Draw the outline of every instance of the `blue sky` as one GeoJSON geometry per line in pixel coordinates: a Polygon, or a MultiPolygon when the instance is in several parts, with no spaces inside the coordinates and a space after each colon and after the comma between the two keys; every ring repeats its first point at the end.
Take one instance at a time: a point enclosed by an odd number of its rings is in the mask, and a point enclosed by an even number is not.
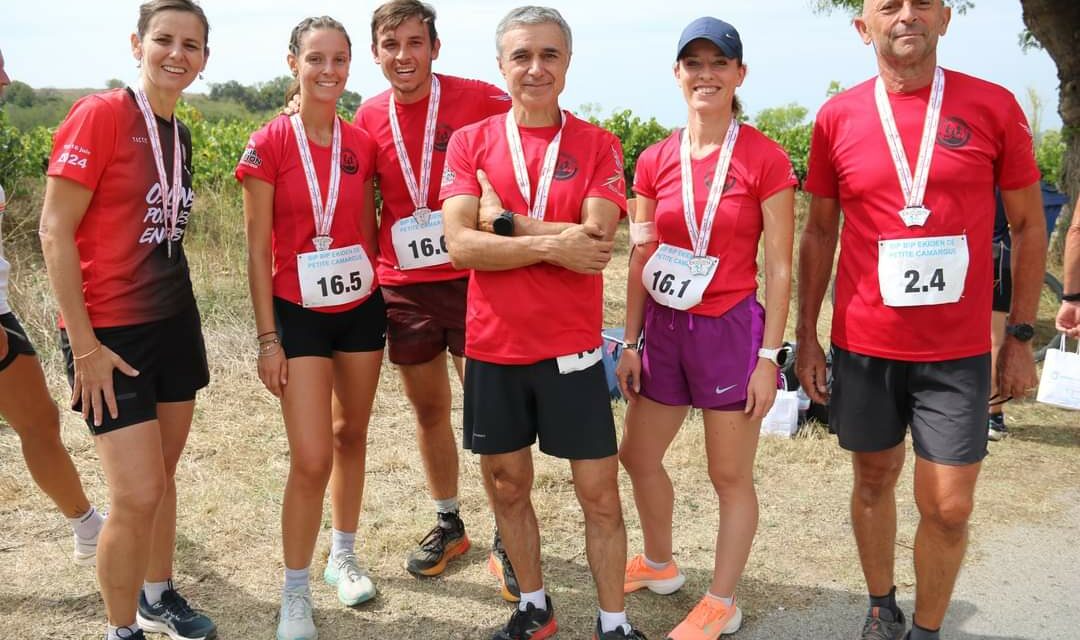
{"type": "MultiPolygon", "coordinates": [[[[709,6],[714,15],[733,24],[741,32],[749,75],[739,94],[750,116],[763,108],[797,102],[814,113],[824,100],[827,87],[833,79],[848,87],[876,73],[872,50],[864,46],[843,12],[819,15],[812,11],[813,0],[730,0],[713,3],[690,0],[579,0],[553,4],[566,18],[574,32],[574,53],[562,106],[575,109],[586,103],[599,104],[603,115],[623,107],[672,127],[685,121],[685,107],[670,70],[680,29],[709,6]]],[[[5,0],[1,46],[9,75],[37,87],[103,87],[110,77],[133,82],[138,75],[127,42],[136,20],[138,1],[48,0],[48,15],[32,3],[5,0]]],[[[387,87],[370,56],[369,20],[376,1],[202,0],[211,23],[211,56],[204,81],[193,85],[193,91],[207,91],[206,83],[236,80],[248,84],[287,73],[284,58],[290,28],[306,15],[329,14],[345,23],[354,42],[354,61],[348,88],[368,97],[387,87]]],[[[941,42],[938,59],[941,65],[1003,84],[1029,109],[1028,88],[1034,88],[1043,101],[1042,128],[1058,128],[1056,70],[1045,51],[1020,52],[1017,38],[1023,27],[1019,0],[976,0],[976,7],[965,15],[955,15],[948,34],[941,42]]],[[[502,86],[495,62],[493,35],[497,21],[520,1],[443,0],[434,2],[443,51],[434,68],[441,72],[483,79],[502,86]]]]}

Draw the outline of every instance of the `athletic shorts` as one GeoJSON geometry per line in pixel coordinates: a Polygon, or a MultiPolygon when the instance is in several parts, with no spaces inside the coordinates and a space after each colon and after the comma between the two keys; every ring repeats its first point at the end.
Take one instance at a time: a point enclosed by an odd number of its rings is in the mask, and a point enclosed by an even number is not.
{"type": "Polygon", "coordinates": [[[333,313],[319,312],[277,297],[273,301],[277,331],[287,358],[311,356],[330,358],[333,352],[353,353],[360,352],[382,351],[385,346],[385,307],[380,289],[376,289],[364,302],[351,309],[333,313]]]}
{"type": "Polygon", "coordinates": [[[995,255],[993,259],[994,277],[992,309],[995,311],[1008,313],[1011,307],[1012,291],[1012,283],[1010,257],[1010,252],[1006,250],[1000,251],[996,248],[1001,245],[995,245],[995,255]]]}
{"type": "Polygon", "coordinates": [[[381,286],[385,300],[390,362],[400,365],[425,364],[448,349],[453,356],[464,357],[466,301],[468,278],[461,278],[447,281],[397,286],[381,286]]]}
{"type": "Polygon", "coordinates": [[[646,300],[644,329],[645,343],[642,354],[641,394],[653,401],[670,406],[692,406],[696,408],[723,411],[741,411],[745,409],[748,381],[758,362],[758,351],[762,345],[764,325],[764,310],[752,293],[719,317],[702,316],[660,305],[650,298],[646,300]]]}
{"type": "Polygon", "coordinates": [[[36,353],[30,340],[14,313],[0,314],[0,326],[6,334],[8,350],[4,357],[0,359],[0,371],[5,370],[15,359],[19,355],[35,356],[36,353]]]}
{"type": "MultiPolygon", "coordinates": [[[[196,392],[209,384],[209,373],[199,311],[193,302],[187,309],[167,319],[135,325],[93,329],[97,339],[139,372],[138,376],[130,377],[117,370],[113,371],[113,385],[119,416],[114,420],[106,409],[100,426],[94,425],[92,410],[86,421],[92,434],[99,435],[125,427],[157,419],[157,403],[194,401],[196,392]]],[[[69,384],[74,385],[74,360],[66,331],[61,329],[61,343],[69,384]]],[[[78,413],[82,410],[81,400],[77,400],[71,408],[78,413]]]]}
{"type": "Polygon", "coordinates": [[[549,455],[570,460],[607,458],[617,452],[615,428],[602,361],[583,370],[560,375],[555,359],[544,360],[531,365],[503,365],[470,359],[466,359],[464,389],[464,448],[482,456],[513,452],[530,446],[539,439],[540,450],[549,455]]]}
{"type": "Polygon", "coordinates": [[[871,452],[887,450],[903,442],[910,424],[915,453],[920,457],[939,464],[964,465],[980,462],[987,453],[988,398],[990,394],[990,354],[937,362],[909,362],[872,357],[855,353],[833,346],[832,365],[833,380],[830,407],[830,425],[838,435],[840,444],[845,449],[857,452],[871,452]]]}

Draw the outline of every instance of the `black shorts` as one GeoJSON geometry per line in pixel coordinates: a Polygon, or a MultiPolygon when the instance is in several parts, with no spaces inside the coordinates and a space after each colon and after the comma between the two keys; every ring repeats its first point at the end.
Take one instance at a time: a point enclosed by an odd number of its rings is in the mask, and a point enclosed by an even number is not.
{"type": "MultiPolygon", "coordinates": [[[[209,372],[199,313],[194,303],[185,310],[167,319],[134,325],[93,329],[98,340],[139,372],[139,376],[129,377],[114,369],[113,384],[119,416],[114,420],[106,410],[100,426],[94,425],[92,411],[86,421],[92,434],[99,435],[121,428],[157,419],[157,404],[195,400],[196,392],[209,384],[209,372]]],[[[61,346],[66,365],[69,384],[74,384],[74,360],[66,331],[61,329],[61,346]]],[[[81,401],[76,401],[72,409],[81,413],[81,401]]]]}
{"type": "Polygon", "coordinates": [[[35,356],[36,352],[25,331],[14,314],[10,313],[0,314],[0,324],[7,337],[8,350],[4,357],[0,359],[0,371],[5,370],[15,359],[19,355],[35,356]]]}
{"type": "Polygon", "coordinates": [[[1000,249],[1000,244],[996,244],[993,259],[994,277],[992,311],[1009,313],[1011,307],[1012,289],[1011,264],[1010,251],[1000,249]]]}
{"type": "Polygon", "coordinates": [[[540,450],[549,455],[572,460],[605,458],[617,452],[615,428],[602,361],[580,371],[560,375],[554,358],[529,365],[501,365],[470,359],[466,360],[464,387],[464,447],[482,455],[507,453],[531,446],[539,438],[540,450]]]}
{"type": "Polygon", "coordinates": [[[832,390],[830,406],[830,425],[838,435],[840,444],[845,449],[857,452],[873,452],[886,450],[902,443],[910,424],[914,449],[919,457],[941,464],[962,465],[977,463],[987,455],[988,398],[990,391],[990,354],[938,362],[910,362],[879,358],[854,353],[834,346],[832,357],[832,390]]]}
{"type": "Polygon", "coordinates": [[[385,348],[385,332],[386,322],[384,301],[380,290],[376,289],[365,301],[349,310],[333,313],[315,311],[277,297],[273,301],[277,330],[287,358],[311,356],[331,358],[333,351],[346,353],[380,351],[385,348]]]}

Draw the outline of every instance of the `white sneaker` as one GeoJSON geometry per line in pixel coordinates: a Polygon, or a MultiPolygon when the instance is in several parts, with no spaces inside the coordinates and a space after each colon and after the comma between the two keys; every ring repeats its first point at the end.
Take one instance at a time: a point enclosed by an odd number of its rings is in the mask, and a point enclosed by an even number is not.
{"type": "Polygon", "coordinates": [[[279,623],[276,634],[277,640],[317,640],[318,634],[313,621],[313,604],[309,587],[283,590],[279,623]]]}
{"type": "Polygon", "coordinates": [[[356,556],[352,553],[338,553],[330,557],[324,573],[324,579],[327,584],[337,587],[339,601],[346,606],[353,606],[371,599],[375,596],[376,590],[373,582],[367,574],[360,569],[356,556]]]}

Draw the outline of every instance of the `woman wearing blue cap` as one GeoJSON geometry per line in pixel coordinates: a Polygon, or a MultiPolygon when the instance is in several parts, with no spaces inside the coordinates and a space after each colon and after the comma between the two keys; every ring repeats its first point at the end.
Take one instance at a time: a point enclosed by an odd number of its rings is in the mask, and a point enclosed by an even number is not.
{"type": "Polygon", "coordinates": [[[788,355],[781,348],[789,301],[796,179],[785,150],[752,127],[738,123],[739,105],[735,92],[746,76],[741,39],[734,27],[716,18],[702,17],[686,26],[679,41],[673,73],[688,105],[688,125],[645,150],[637,162],[634,190],[638,197],[635,219],[631,226],[632,253],[628,281],[626,332],[629,341],[616,369],[623,394],[630,399],[620,457],[631,478],[644,537],[644,552],[627,563],[624,589],[628,592],[643,588],[666,595],[679,589],[686,580],[672,559],[673,488],[662,459],[691,407],[702,409],[709,474],[718,498],[720,522],[710,591],[668,636],[674,640],[712,640],[739,630],[742,616],[733,595],[749,554],[759,515],[752,473],[761,419],[772,405],[777,387],[777,370],[788,355]],[[757,248],[764,233],[765,307],[756,300],[757,248]]]}

